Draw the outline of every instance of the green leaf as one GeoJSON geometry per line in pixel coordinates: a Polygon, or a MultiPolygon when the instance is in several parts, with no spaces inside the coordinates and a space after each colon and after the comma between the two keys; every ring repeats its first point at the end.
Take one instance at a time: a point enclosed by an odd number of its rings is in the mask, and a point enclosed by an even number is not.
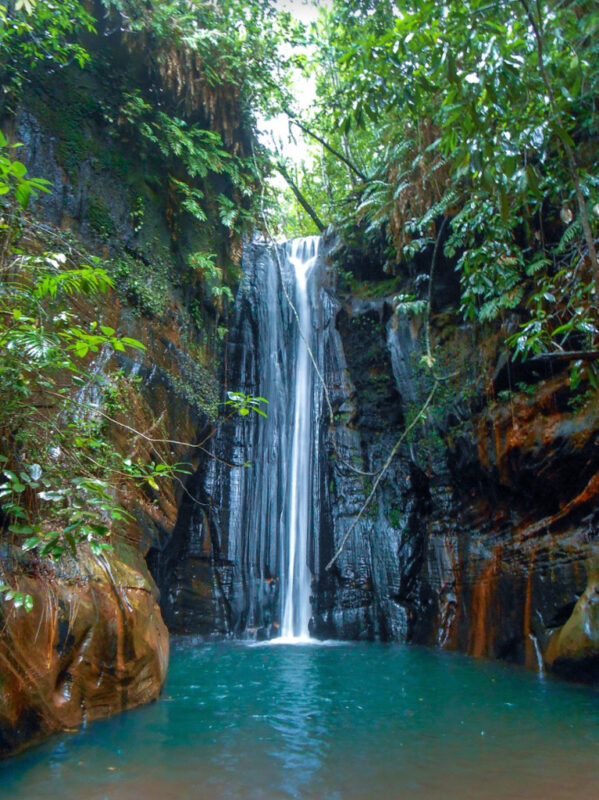
{"type": "Polygon", "coordinates": [[[555,131],[558,136],[563,143],[571,148],[575,148],[576,146],[574,141],[568,132],[560,125],[555,125],[555,131]]]}
{"type": "Polygon", "coordinates": [[[72,348],[77,356],[81,358],[85,357],[88,353],[90,349],[88,345],[83,342],[77,342],[72,348]]]}
{"type": "Polygon", "coordinates": [[[37,497],[42,500],[52,502],[63,500],[65,495],[65,490],[51,490],[49,491],[43,491],[37,493],[37,497]]]}
{"type": "Polygon", "coordinates": [[[9,526],[9,531],[19,535],[24,535],[33,533],[33,528],[28,525],[18,525],[14,524],[9,526]]]}
{"type": "Polygon", "coordinates": [[[136,348],[141,350],[145,350],[146,346],[141,342],[133,338],[124,336],[121,339],[122,342],[131,347],[136,348]]]}
{"type": "Polygon", "coordinates": [[[93,554],[97,556],[101,555],[104,551],[111,551],[114,549],[113,546],[105,542],[90,541],[89,545],[90,549],[93,554]]]}
{"type": "Polygon", "coordinates": [[[26,183],[21,183],[16,187],[15,192],[15,198],[22,209],[26,209],[31,195],[31,187],[26,183]]]}
{"type": "Polygon", "coordinates": [[[18,161],[12,162],[12,166],[11,170],[13,174],[18,178],[22,178],[26,175],[27,171],[26,167],[23,163],[18,161]]]}
{"type": "Polygon", "coordinates": [[[21,547],[22,550],[26,552],[37,548],[41,541],[42,541],[41,537],[37,536],[32,536],[25,540],[21,547]]]}

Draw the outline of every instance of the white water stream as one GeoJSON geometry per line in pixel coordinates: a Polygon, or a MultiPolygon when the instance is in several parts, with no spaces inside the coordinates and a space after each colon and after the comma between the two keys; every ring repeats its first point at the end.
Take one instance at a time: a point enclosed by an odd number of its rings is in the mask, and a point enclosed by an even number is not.
{"type": "Polygon", "coordinates": [[[312,386],[314,369],[308,350],[312,345],[312,323],[308,284],[309,274],[317,259],[319,242],[318,237],[309,237],[292,241],[289,259],[295,278],[295,306],[301,331],[297,331],[295,350],[294,387],[293,428],[290,457],[289,484],[287,488],[287,527],[286,546],[282,548],[282,613],[280,641],[306,641],[309,637],[311,575],[308,564],[308,544],[311,513],[311,476],[313,432],[312,386]]]}

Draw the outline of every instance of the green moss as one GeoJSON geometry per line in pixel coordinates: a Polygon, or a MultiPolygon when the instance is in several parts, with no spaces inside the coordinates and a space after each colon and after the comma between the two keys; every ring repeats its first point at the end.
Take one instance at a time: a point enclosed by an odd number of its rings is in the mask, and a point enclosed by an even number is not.
{"type": "Polygon", "coordinates": [[[120,296],[125,299],[140,311],[148,315],[159,317],[163,316],[168,306],[168,300],[172,290],[170,280],[170,269],[168,260],[158,257],[150,264],[123,252],[120,256],[114,258],[106,267],[114,278],[117,290],[120,296]]]}
{"type": "Polygon", "coordinates": [[[58,157],[68,173],[72,175],[76,173],[82,162],[88,154],[92,143],[85,134],[84,118],[75,113],[67,106],[67,110],[58,130],[59,137],[57,151],[58,157]]]}
{"type": "Polygon", "coordinates": [[[391,508],[387,514],[388,519],[393,528],[399,529],[401,527],[402,519],[402,511],[397,508],[391,508]]]}
{"type": "Polygon", "coordinates": [[[364,299],[378,299],[399,293],[405,283],[405,278],[399,275],[384,280],[376,281],[362,281],[355,277],[351,271],[339,270],[340,288],[350,291],[353,296],[364,299]]]}
{"type": "Polygon", "coordinates": [[[210,420],[215,420],[218,416],[220,393],[218,382],[209,369],[203,365],[184,358],[178,374],[168,373],[168,379],[172,389],[177,396],[191,406],[198,414],[207,416],[210,420]]]}
{"type": "Polygon", "coordinates": [[[65,82],[61,85],[42,81],[27,99],[27,103],[44,124],[53,132],[57,141],[56,150],[58,159],[70,177],[76,176],[82,162],[90,156],[97,157],[102,150],[92,134],[90,123],[98,111],[98,103],[90,93],[80,90],[70,83],[65,72],[65,82]]]}
{"type": "Polygon", "coordinates": [[[100,197],[91,196],[89,202],[87,212],[87,219],[91,228],[102,238],[106,240],[110,238],[115,233],[115,224],[107,206],[100,197]]]}
{"type": "Polygon", "coordinates": [[[118,148],[114,146],[101,148],[97,158],[97,163],[100,170],[108,172],[118,180],[129,184],[138,182],[139,176],[135,171],[134,165],[133,161],[118,148]]]}

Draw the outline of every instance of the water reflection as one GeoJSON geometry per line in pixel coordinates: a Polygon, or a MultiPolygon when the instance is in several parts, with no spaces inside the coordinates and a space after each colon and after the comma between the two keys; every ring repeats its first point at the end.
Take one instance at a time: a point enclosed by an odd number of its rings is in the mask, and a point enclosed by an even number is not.
{"type": "Polygon", "coordinates": [[[276,736],[276,745],[268,749],[269,754],[280,763],[283,770],[280,787],[286,796],[296,798],[305,796],[306,787],[314,787],[319,784],[318,775],[327,752],[327,734],[326,719],[321,702],[322,689],[314,647],[297,645],[279,649],[279,668],[273,690],[277,699],[276,710],[271,719],[271,724],[276,736]]]}

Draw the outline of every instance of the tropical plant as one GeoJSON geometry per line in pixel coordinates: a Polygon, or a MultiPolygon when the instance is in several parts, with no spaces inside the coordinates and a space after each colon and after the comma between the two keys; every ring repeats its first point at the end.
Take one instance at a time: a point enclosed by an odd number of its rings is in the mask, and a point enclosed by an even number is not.
{"type": "Polygon", "coordinates": [[[250,415],[252,412],[264,417],[267,416],[266,412],[259,406],[263,404],[268,404],[268,400],[262,397],[251,396],[241,392],[227,391],[228,400],[224,402],[226,406],[231,406],[241,417],[250,415]]]}
{"type": "Polygon", "coordinates": [[[314,151],[326,180],[315,196],[308,181],[301,186],[323,219],[333,220],[349,242],[356,228],[374,240],[381,230],[387,239],[387,268],[420,252],[432,253],[444,218],[451,220],[442,244],[446,256],[456,262],[462,286],[462,312],[467,319],[488,320],[516,312],[522,325],[516,341],[521,353],[566,346],[587,347],[596,340],[599,269],[594,239],[598,229],[599,198],[596,91],[599,84],[598,49],[599,13],[594,3],[542,3],[472,0],[463,3],[434,0],[396,3],[356,0],[332,4],[314,35],[322,44],[315,52],[320,104],[307,124],[332,146],[314,151]],[[576,303],[564,302],[575,285],[576,303]]]}
{"type": "Polygon", "coordinates": [[[80,31],[95,32],[95,21],[84,3],[73,0],[17,0],[13,2],[0,4],[0,87],[5,101],[10,105],[15,104],[24,86],[31,80],[32,70],[42,64],[44,69],[49,72],[62,68],[74,61],[82,67],[90,57],[79,39],[80,31]]]}
{"type": "MultiPolygon", "coordinates": [[[[113,526],[134,520],[118,501],[114,482],[160,492],[159,480],[176,478],[190,471],[188,463],[168,463],[161,456],[154,439],[119,420],[136,389],[136,380],[109,368],[111,353],[145,349],[143,344],[97,319],[88,320],[98,298],[114,289],[113,279],[95,256],[86,264],[79,263],[77,250],[66,246],[64,252],[38,252],[29,238],[27,253],[20,244],[23,231],[33,235],[23,214],[30,195],[49,190],[47,182],[29,177],[25,166],[13,157],[16,148],[0,139],[0,201],[4,213],[0,236],[0,537],[19,544],[19,550],[33,558],[58,559],[67,553],[77,559],[80,546],[85,544],[96,557],[111,548],[110,537],[113,526]],[[146,442],[150,458],[140,456],[136,440],[146,442]],[[116,446],[111,425],[121,429],[120,447],[116,446]]],[[[265,416],[260,406],[266,400],[231,392],[226,405],[243,417],[252,412],[265,416]]],[[[33,598],[11,586],[5,575],[0,590],[5,601],[28,611],[33,607],[33,598]]],[[[222,281],[222,270],[214,265],[214,257],[199,252],[190,263],[207,279],[222,281]]],[[[215,302],[230,296],[230,289],[217,283],[212,286],[215,302]]]]}
{"type": "MultiPolygon", "coordinates": [[[[106,540],[112,521],[125,519],[127,514],[115,501],[110,481],[115,466],[135,479],[155,485],[155,475],[172,474],[177,467],[126,464],[102,434],[98,412],[85,399],[97,377],[89,370],[90,358],[129,348],[144,349],[143,344],[130,337],[118,335],[114,329],[97,321],[85,323],[75,308],[82,299],[109,292],[113,282],[105,270],[96,264],[71,266],[71,254],[54,252],[26,253],[14,243],[25,222],[20,216],[32,192],[47,191],[47,181],[28,177],[25,165],[11,157],[14,150],[3,137],[0,141],[0,192],[4,215],[0,233],[0,441],[0,530],[21,540],[22,551],[36,550],[43,557],[58,558],[68,549],[74,555],[78,545],[87,542],[95,555],[110,546],[106,540]]],[[[4,598],[29,611],[31,599],[6,586],[4,598]]]]}

